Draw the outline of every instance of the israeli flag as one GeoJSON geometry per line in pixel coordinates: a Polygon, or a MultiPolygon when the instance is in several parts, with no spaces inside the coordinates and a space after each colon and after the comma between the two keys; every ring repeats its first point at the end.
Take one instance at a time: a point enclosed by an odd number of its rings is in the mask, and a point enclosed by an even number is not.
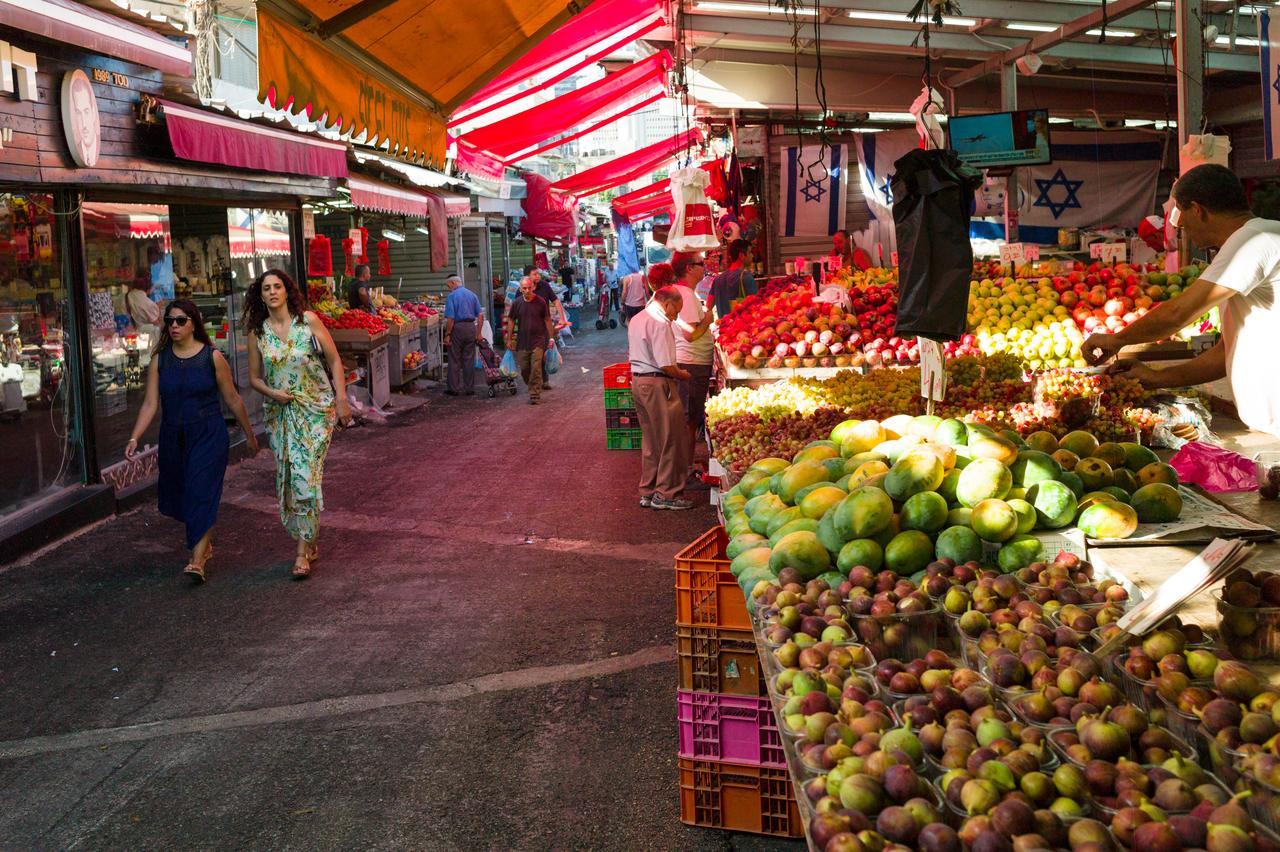
{"type": "Polygon", "coordinates": [[[892,253],[896,251],[896,235],[893,216],[893,198],[890,186],[895,170],[894,163],[910,151],[920,147],[920,139],[916,130],[912,128],[878,133],[862,133],[857,135],[855,145],[858,159],[860,188],[870,214],[870,221],[867,228],[853,235],[855,244],[868,253],[876,264],[887,265],[892,263],[892,253]]]}
{"type": "Polygon", "coordinates": [[[817,145],[784,147],[781,152],[780,174],[783,236],[829,236],[845,228],[847,191],[848,145],[838,144],[824,147],[817,145]]]}
{"type": "Polygon", "coordinates": [[[1273,19],[1269,12],[1263,11],[1260,16],[1260,57],[1263,103],[1264,141],[1265,155],[1267,159],[1280,159],[1280,18],[1273,19]]]}

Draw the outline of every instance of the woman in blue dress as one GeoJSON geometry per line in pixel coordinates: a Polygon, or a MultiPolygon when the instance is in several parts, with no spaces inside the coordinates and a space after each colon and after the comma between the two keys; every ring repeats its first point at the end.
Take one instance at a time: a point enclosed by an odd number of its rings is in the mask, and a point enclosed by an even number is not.
{"type": "Polygon", "coordinates": [[[160,512],[186,524],[186,547],[193,552],[184,572],[195,584],[206,581],[206,566],[212,554],[212,530],[216,521],[229,453],[229,438],[220,403],[225,402],[247,437],[249,457],[260,449],[225,357],[213,347],[196,304],[186,300],[175,300],[166,307],[159,339],[148,369],[145,397],[125,452],[130,460],[136,455],[139,441],[160,409],[158,502],[160,512]]]}

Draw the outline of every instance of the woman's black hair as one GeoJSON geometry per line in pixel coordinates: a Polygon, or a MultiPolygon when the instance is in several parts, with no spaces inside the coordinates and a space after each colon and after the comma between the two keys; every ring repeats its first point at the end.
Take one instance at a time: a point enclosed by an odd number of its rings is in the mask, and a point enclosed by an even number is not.
{"type": "Polygon", "coordinates": [[[295,318],[300,318],[304,315],[306,308],[305,296],[297,284],[286,271],[276,268],[266,270],[254,280],[245,297],[245,301],[242,317],[242,327],[246,332],[261,334],[269,312],[262,294],[262,285],[266,277],[273,275],[279,278],[285,284],[288,312],[295,318]]]}
{"type": "Polygon", "coordinates": [[[198,306],[190,300],[179,299],[170,302],[166,305],[162,318],[160,334],[153,351],[156,354],[172,346],[172,341],[167,320],[171,312],[177,309],[187,316],[193,325],[193,338],[207,345],[212,346],[212,342],[204,325],[202,314],[198,306]]]}

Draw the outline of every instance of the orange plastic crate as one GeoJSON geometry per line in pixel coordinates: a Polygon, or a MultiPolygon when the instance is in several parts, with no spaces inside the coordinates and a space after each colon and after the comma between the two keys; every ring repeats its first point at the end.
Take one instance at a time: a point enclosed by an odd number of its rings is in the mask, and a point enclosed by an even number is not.
{"type": "Polygon", "coordinates": [[[677,625],[677,652],[679,671],[679,689],[747,696],[763,696],[767,694],[765,680],[752,631],[677,625]]]}
{"type": "Polygon", "coordinates": [[[610,390],[622,388],[630,388],[632,376],[629,362],[623,362],[605,367],[603,371],[603,382],[605,390],[610,390]]]}
{"type": "Polygon", "coordinates": [[[745,603],[745,595],[729,569],[730,561],[725,552],[728,542],[728,536],[722,525],[709,530],[679,552],[675,558],[675,582],[677,609],[676,620],[677,624],[751,630],[751,622],[745,603]]]}
{"type": "Polygon", "coordinates": [[[682,823],[696,826],[784,837],[801,837],[803,832],[789,774],[786,769],[679,758],[682,823]]]}

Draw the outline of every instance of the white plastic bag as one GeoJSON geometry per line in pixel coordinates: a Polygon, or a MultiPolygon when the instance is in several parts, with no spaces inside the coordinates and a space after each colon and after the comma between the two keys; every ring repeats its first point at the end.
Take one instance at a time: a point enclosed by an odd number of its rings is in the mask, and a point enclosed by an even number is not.
{"type": "Polygon", "coordinates": [[[671,225],[665,247],[674,251],[689,252],[716,249],[719,243],[709,204],[705,192],[710,180],[709,174],[698,166],[675,170],[670,177],[670,188],[674,201],[671,225]]]}

